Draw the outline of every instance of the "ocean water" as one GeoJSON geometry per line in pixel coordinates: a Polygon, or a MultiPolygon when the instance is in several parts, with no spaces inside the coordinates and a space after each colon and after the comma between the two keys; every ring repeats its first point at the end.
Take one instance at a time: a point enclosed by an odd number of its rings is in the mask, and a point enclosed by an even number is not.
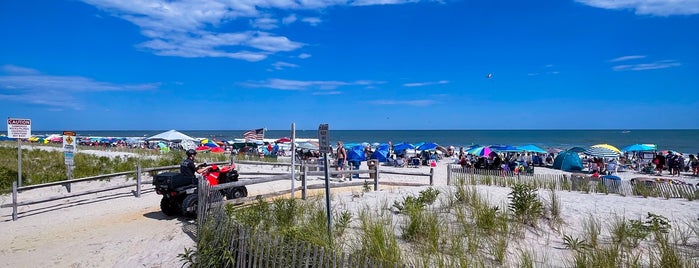
{"type": "MultiPolygon", "coordinates": [[[[445,146],[461,146],[503,144],[515,146],[529,144],[533,144],[543,148],[555,147],[566,149],[576,146],[587,147],[597,144],[605,143],[613,145],[621,149],[626,146],[638,143],[646,143],[657,144],[659,150],[670,150],[693,154],[699,153],[699,130],[334,130],[330,130],[330,139],[332,143],[340,140],[346,143],[376,142],[383,143],[391,141],[395,144],[402,142],[414,143],[425,142],[432,142],[445,146]]],[[[117,137],[147,137],[163,132],[152,130],[126,130],[104,131],[81,130],[77,132],[78,136],[117,137]]],[[[245,130],[179,130],[184,134],[199,138],[214,138],[218,140],[229,140],[242,137],[245,130]]],[[[266,138],[291,137],[290,130],[268,130],[264,133],[266,138]]],[[[296,138],[317,138],[317,130],[296,130],[296,138]]],[[[32,131],[33,135],[61,133],[63,131],[32,131]]]]}

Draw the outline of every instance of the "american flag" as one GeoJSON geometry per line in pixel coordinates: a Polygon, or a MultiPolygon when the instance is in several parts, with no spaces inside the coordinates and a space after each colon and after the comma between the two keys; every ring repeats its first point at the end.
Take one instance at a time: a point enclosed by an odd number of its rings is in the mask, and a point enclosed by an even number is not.
{"type": "Polygon", "coordinates": [[[259,128],[261,129],[250,130],[244,133],[243,136],[246,140],[260,140],[264,139],[264,130],[263,128],[259,128]]]}

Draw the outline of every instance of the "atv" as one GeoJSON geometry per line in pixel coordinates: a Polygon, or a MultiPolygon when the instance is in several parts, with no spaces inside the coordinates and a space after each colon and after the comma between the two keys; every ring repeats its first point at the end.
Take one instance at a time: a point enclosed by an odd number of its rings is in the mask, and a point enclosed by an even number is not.
{"type": "MultiPolygon", "coordinates": [[[[155,187],[156,193],[163,196],[160,203],[161,210],[165,215],[174,216],[180,213],[184,216],[192,218],[196,217],[196,213],[198,202],[198,193],[197,188],[199,179],[191,177],[184,177],[179,173],[171,172],[158,173],[152,182],[155,187]]],[[[219,169],[217,165],[211,165],[203,164],[198,166],[198,171],[208,182],[212,186],[225,183],[238,181],[238,175],[234,164],[225,166],[219,169]]],[[[220,198],[226,197],[228,200],[247,196],[247,188],[244,186],[224,189],[220,190],[220,198]]]]}

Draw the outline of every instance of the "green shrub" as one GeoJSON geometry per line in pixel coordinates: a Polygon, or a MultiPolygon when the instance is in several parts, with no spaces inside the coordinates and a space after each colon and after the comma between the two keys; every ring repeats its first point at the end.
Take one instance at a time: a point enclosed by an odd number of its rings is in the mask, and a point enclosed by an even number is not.
{"type": "Polygon", "coordinates": [[[586,240],[572,237],[564,234],[563,241],[563,245],[568,249],[570,249],[577,252],[579,251],[583,251],[590,248],[589,244],[586,240]]]}
{"type": "Polygon", "coordinates": [[[512,192],[508,195],[510,200],[509,208],[512,213],[513,211],[514,217],[520,222],[532,226],[536,226],[538,220],[543,214],[543,204],[539,198],[534,188],[528,185],[519,183],[512,186],[512,192]]]}

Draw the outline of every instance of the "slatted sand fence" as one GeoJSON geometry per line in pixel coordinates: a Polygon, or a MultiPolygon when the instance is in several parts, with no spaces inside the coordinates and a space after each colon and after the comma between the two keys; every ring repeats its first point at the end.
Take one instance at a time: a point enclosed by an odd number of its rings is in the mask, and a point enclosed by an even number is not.
{"type": "Polygon", "coordinates": [[[510,187],[516,184],[526,184],[536,188],[549,189],[560,191],[575,191],[587,193],[616,194],[624,196],[633,196],[671,198],[681,198],[691,200],[699,199],[699,187],[689,184],[665,182],[659,179],[645,178],[638,178],[627,181],[594,178],[585,174],[540,174],[507,172],[500,170],[491,170],[464,168],[456,164],[448,164],[447,169],[447,184],[452,185],[460,183],[475,185],[488,185],[510,187]]]}

